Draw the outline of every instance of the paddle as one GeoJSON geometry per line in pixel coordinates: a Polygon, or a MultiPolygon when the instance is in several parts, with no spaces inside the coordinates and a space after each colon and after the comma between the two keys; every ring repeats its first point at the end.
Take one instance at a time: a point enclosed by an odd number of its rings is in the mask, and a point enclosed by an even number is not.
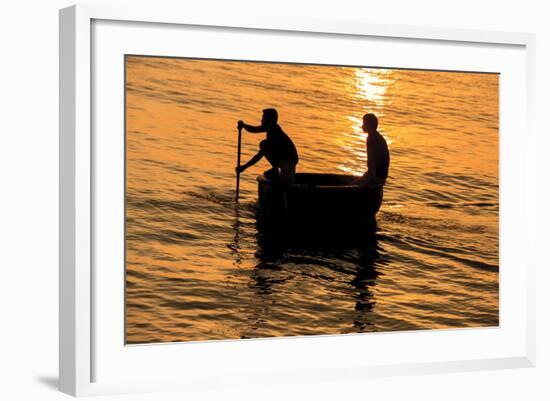
{"type": "MultiPolygon", "coordinates": [[[[242,127],[238,127],[238,142],[237,163],[237,167],[241,166],[240,165],[241,147],[241,135],[242,127]]],[[[235,197],[236,202],[238,202],[239,194],[240,174],[240,173],[237,169],[236,178],[236,199],[235,197]]]]}

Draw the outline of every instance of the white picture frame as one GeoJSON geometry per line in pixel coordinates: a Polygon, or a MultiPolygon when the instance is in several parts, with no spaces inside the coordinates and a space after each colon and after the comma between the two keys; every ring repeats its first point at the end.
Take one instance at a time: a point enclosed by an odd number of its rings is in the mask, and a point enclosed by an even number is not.
{"type": "MultiPolygon", "coordinates": [[[[150,8],[114,8],[106,6],[79,5],[60,10],[60,390],[74,396],[141,391],[160,391],[174,389],[198,389],[222,386],[245,385],[249,379],[258,382],[292,382],[298,380],[326,380],[346,377],[356,380],[378,376],[535,366],[534,283],[535,260],[527,258],[535,252],[525,252],[522,259],[506,246],[520,239],[528,249],[536,242],[532,237],[517,238],[510,228],[528,225],[525,232],[534,234],[536,218],[535,199],[534,66],[534,35],[518,33],[493,32],[402,26],[374,25],[363,22],[300,20],[265,17],[243,20],[229,19],[219,15],[191,15],[182,10],[169,10],[150,8]],[[94,127],[101,123],[92,100],[94,76],[102,67],[94,57],[105,48],[117,55],[125,36],[122,31],[131,32],[134,39],[145,26],[158,28],[148,34],[153,51],[156,35],[171,35],[186,27],[200,28],[228,37],[234,32],[261,32],[264,37],[282,35],[301,37],[306,39],[339,37],[352,41],[383,40],[390,45],[402,41],[427,46],[426,54],[452,46],[452,53],[475,51],[482,54],[488,47],[503,55],[499,62],[505,64],[504,102],[500,104],[504,136],[501,140],[501,179],[505,182],[523,182],[522,194],[501,193],[508,201],[501,209],[501,259],[511,267],[503,273],[504,284],[514,280],[520,294],[511,294],[511,286],[501,285],[501,307],[510,312],[499,328],[492,329],[439,331],[341,336],[317,336],[309,338],[224,341],[189,344],[156,345],[125,348],[116,323],[109,323],[94,300],[94,292],[99,288],[110,299],[121,299],[120,286],[109,284],[110,276],[96,274],[97,262],[110,255],[108,250],[98,255],[93,242],[101,242],[103,237],[99,232],[106,224],[97,211],[96,180],[103,158],[103,147],[94,141],[94,127]],[[391,346],[398,350],[412,343],[417,348],[431,343],[436,349],[440,340],[442,349],[453,342],[470,345],[473,351],[468,353],[460,346],[439,358],[422,358],[412,353],[395,358],[383,350],[391,346]],[[163,360],[169,367],[178,361],[180,351],[197,366],[188,366],[184,378],[145,370],[139,367],[163,360]],[[383,351],[354,365],[339,356],[343,349],[362,347],[367,342],[383,351]],[[255,355],[271,361],[270,366],[245,367],[245,362],[255,361],[255,355]],[[290,362],[289,356],[300,352],[312,358],[309,363],[290,362]],[[520,139],[529,145],[518,149],[512,131],[521,131],[520,139]],[[514,164],[503,164],[502,160],[510,160],[506,149],[515,149],[514,164]],[[102,30],[94,43],[94,25],[102,30]],[[511,100],[506,91],[515,91],[520,95],[511,100]],[[326,350],[322,360],[314,358],[320,350],[326,350]],[[199,359],[206,361],[206,367],[198,366],[199,359]],[[215,360],[218,370],[209,367],[215,360]],[[104,35],[114,35],[107,42],[104,35]]],[[[436,64],[427,57],[423,61],[413,60],[408,65],[403,54],[386,59],[384,66],[428,68],[436,64]]],[[[480,56],[480,61],[469,60],[468,70],[502,72],[480,56]]],[[[269,60],[270,48],[263,54],[254,49],[254,60],[269,60]]],[[[219,48],[212,47],[209,51],[221,58],[231,58],[219,48]]],[[[112,86],[114,100],[118,102],[122,88],[112,86]]],[[[121,124],[116,114],[108,121],[121,124]]],[[[168,44],[164,52],[174,50],[168,44]]],[[[149,46],[143,39],[139,46],[149,46]]],[[[345,62],[351,65],[355,58],[345,62]]]]}

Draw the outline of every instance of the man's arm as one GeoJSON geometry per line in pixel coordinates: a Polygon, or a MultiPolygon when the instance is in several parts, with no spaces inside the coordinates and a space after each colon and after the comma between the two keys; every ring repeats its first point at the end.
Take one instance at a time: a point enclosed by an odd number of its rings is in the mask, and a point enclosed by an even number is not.
{"type": "Polygon", "coordinates": [[[374,179],[377,177],[376,171],[376,167],[377,163],[376,162],[377,154],[376,156],[377,151],[374,141],[369,142],[371,143],[367,143],[367,163],[368,169],[367,173],[369,178],[374,179]]]}
{"type": "Polygon", "coordinates": [[[266,130],[262,127],[264,126],[254,126],[246,124],[242,121],[239,121],[238,124],[238,128],[243,128],[247,131],[253,133],[257,133],[266,132],[266,130]]]}
{"type": "Polygon", "coordinates": [[[357,178],[350,183],[353,185],[357,185],[361,186],[368,185],[376,180],[376,157],[375,153],[374,145],[371,140],[370,144],[367,140],[367,171],[361,176],[357,178]]]}
{"type": "Polygon", "coordinates": [[[264,150],[262,149],[246,163],[243,165],[237,167],[236,169],[237,173],[243,172],[244,171],[248,168],[256,164],[264,155],[264,150]]]}

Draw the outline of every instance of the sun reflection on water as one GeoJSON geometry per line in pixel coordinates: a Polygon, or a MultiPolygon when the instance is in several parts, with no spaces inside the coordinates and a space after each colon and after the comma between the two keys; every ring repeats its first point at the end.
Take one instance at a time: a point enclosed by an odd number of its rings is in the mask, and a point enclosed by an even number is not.
{"type": "Polygon", "coordinates": [[[396,72],[392,70],[382,69],[358,68],[354,70],[354,72],[356,95],[359,99],[367,101],[369,107],[378,109],[379,113],[383,113],[383,107],[387,104],[388,100],[386,93],[388,87],[396,82],[396,72]]]}
{"type": "MultiPolygon", "coordinates": [[[[362,131],[362,117],[364,113],[375,113],[379,119],[383,117],[385,108],[390,102],[387,95],[387,89],[397,82],[397,76],[395,71],[385,69],[355,68],[354,73],[353,85],[350,89],[354,97],[365,105],[361,111],[356,114],[348,115],[347,118],[349,122],[349,132],[338,138],[338,142],[341,147],[350,153],[350,157],[337,167],[345,173],[357,175],[363,174],[366,170],[366,142],[368,135],[362,131]]],[[[390,147],[393,142],[381,127],[380,132],[384,137],[390,147]]]]}

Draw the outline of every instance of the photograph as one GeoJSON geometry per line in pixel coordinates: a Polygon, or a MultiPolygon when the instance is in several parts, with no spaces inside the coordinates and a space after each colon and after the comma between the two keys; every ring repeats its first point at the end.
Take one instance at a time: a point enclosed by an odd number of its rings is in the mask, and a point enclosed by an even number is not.
{"type": "Polygon", "coordinates": [[[125,345],[331,335],[344,335],[410,331],[499,327],[499,73],[425,70],[377,66],[325,65],[271,61],[204,59],[125,54],[124,64],[125,190],[124,200],[125,345]]]}

